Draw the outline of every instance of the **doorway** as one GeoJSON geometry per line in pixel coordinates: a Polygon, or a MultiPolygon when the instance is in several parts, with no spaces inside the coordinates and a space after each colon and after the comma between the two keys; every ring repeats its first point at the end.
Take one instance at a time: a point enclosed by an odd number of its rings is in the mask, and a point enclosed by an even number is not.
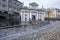
{"type": "Polygon", "coordinates": [[[32,20],[36,20],[36,16],[34,14],[32,17],[32,20]]]}

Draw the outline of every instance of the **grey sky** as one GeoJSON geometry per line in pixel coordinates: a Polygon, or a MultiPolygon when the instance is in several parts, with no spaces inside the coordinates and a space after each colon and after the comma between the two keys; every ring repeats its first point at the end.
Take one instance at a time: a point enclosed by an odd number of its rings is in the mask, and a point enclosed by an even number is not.
{"type": "Polygon", "coordinates": [[[60,0],[19,0],[19,1],[24,3],[25,6],[29,6],[29,3],[33,2],[37,2],[35,3],[39,4],[40,9],[42,6],[42,4],[44,8],[59,8],[60,10],[60,0]]]}

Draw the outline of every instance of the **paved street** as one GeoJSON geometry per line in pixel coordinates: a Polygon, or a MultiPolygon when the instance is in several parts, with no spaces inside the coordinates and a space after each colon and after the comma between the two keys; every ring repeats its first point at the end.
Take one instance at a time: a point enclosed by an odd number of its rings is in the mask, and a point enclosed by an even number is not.
{"type": "Polygon", "coordinates": [[[0,38],[0,40],[41,40],[42,38],[43,40],[47,40],[48,37],[47,37],[47,35],[49,36],[51,34],[51,35],[58,32],[59,29],[60,29],[59,24],[60,24],[60,22],[51,22],[51,23],[42,27],[39,27],[35,29],[32,29],[31,27],[30,28],[28,27],[28,28],[26,28],[26,30],[24,32],[21,32],[21,33],[20,32],[12,35],[6,36],[6,37],[0,38]],[[44,37],[45,39],[43,39],[44,37]],[[27,30],[27,31],[26,31],[27,30]]]}

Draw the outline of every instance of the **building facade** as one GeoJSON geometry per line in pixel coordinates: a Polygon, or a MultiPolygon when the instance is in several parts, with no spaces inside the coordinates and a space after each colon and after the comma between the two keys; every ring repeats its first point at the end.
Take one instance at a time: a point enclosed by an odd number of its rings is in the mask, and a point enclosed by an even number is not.
{"type": "Polygon", "coordinates": [[[45,13],[46,11],[46,17],[52,18],[56,18],[56,11],[57,10],[53,9],[47,8],[49,9],[46,9],[45,13]]]}
{"type": "Polygon", "coordinates": [[[60,18],[60,9],[55,8],[56,10],[56,17],[59,18],[60,18]]]}
{"type": "Polygon", "coordinates": [[[23,3],[22,3],[17,0],[0,0],[0,11],[6,11],[15,12],[19,12],[20,8],[22,7],[23,3]]]}
{"type": "MultiPolygon", "coordinates": [[[[19,12],[21,8],[23,5],[23,3],[22,3],[17,0],[0,0],[0,18],[3,16],[5,18],[7,18],[5,19],[9,21],[7,22],[11,22],[9,23],[14,24],[14,22],[16,22],[20,21],[20,13],[19,12]]],[[[1,21],[2,20],[0,20],[0,21],[1,21]]]]}
{"type": "Polygon", "coordinates": [[[46,11],[46,17],[48,17],[48,12],[49,14],[49,18],[59,18],[60,16],[60,9],[54,8],[48,8],[46,11]]]}
{"type": "Polygon", "coordinates": [[[30,2],[29,7],[25,6],[20,10],[21,16],[21,21],[29,21],[36,20],[39,21],[37,20],[43,21],[45,17],[45,9],[43,8],[39,9],[41,8],[38,8],[38,4],[34,2],[32,3],[31,4],[30,2]]]}

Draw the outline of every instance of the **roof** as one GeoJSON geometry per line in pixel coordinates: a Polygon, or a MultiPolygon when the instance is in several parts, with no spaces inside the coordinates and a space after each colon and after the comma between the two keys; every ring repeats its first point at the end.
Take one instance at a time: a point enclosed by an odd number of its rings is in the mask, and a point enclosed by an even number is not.
{"type": "Polygon", "coordinates": [[[18,2],[22,4],[23,4],[23,3],[17,0],[16,1],[18,2]]]}
{"type": "Polygon", "coordinates": [[[28,9],[28,7],[26,6],[24,6],[20,9],[28,9]]]}
{"type": "Polygon", "coordinates": [[[32,9],[25,6],[26,7],[22,7],[21,9],[28,10],[32,10],[41,11],[45,12],[45,9],[32,9]]]}
{"type": "Polygon", "coordinates": [[[35,6],[38,6],[38,4],[34,2],[32,3],[28,4],[30,5],[35,6]]]}

